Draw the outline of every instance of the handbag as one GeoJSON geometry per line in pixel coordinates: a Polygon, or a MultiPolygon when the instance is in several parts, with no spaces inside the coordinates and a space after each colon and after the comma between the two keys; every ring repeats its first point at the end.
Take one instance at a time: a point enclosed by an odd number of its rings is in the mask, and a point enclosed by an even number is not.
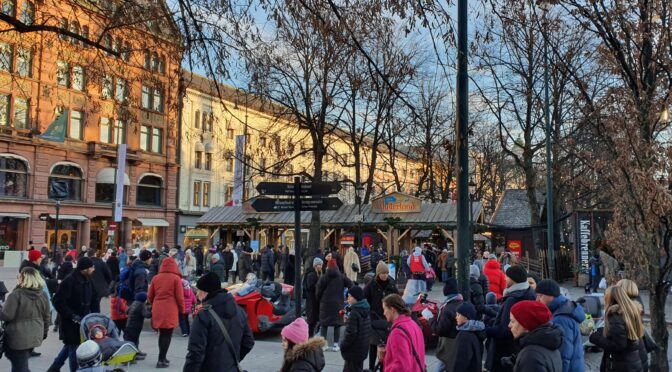
{"type": "Polygon", "coordinates": [[[358,265],[356,263],[352,263],[351,268],[354,272],[359,273],[360,269],[358,265]]]}
{"type": "Polygon", "coordinates": [[[224,337],[229,349],[233,356],[236,364],[237,371],[242,372],[246,372],[240,366],[238,358],[238,354],[235,349],[229,334],[222,322],[220,317],[218,315],[212,308],[210,305],[207,305],[202,308],[207,310],[211,317],[215,320],[219,327],[224,337]]]}
{"type": "Polygon", "coordinates": [[[0,359],[1,359],[4,353],[6,344],[7,336],[4,326],[4,322],[0,322],[0,359]]]}

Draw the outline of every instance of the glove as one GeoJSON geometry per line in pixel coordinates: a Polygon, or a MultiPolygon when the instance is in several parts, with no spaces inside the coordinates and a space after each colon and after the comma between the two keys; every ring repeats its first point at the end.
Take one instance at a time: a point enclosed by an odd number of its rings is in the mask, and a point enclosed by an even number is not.
{"type": "Polygon", "coordinates": [[[424,318],[428,320],[432,319],[434,316],[431,311],[426,308],[424,309],[423,309],[421,313],[424,318]]]}
{"type": "Polygon", "coordinates": [[[71,319],[74,323],[79,324],[81,323],[81,319],[82,319],[80,315],[74,314],[71,319]]]}

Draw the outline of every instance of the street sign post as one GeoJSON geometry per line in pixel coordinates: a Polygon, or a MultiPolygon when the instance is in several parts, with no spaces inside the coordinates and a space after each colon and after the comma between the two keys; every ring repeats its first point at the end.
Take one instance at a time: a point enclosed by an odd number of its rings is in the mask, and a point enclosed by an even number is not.
{"type": "MultiPolygon", "coordinates": [[[[294,211],[296,207],[294,198],[290,199],[257,199],[252,202],[251,206],[258,212],[273,212],[294,211]]],[[[343,204],[340,199],[333,197],[329,197],[325,198],[299,198],[299,209],[302,211],[312,211],[335,210],[339,209],[343,204]]]]}
{"type": "MultiPolygon", "coordinates": [[[[342,188],[339,182],[313,182],[311,183],[299,183],[299,196],[312,196],[337,194],[342,188]]],[[[260,194],[269,195],[279,195],[294,196],[295,194],[296,183],[264,182],[262,182],[257,185],[256,189],[260,194]]]]}

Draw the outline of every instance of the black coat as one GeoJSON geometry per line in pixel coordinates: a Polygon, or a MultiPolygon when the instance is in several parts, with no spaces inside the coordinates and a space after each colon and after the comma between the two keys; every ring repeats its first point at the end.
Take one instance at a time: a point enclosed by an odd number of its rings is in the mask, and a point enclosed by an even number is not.
{"type": "Polygon", "coordinates": [[[344,360],[349,361],[364,361],[368,355],[368,348],[371,329],[370,307],[367,300],[364,299],[352,305],[347,322],[344,336],[340,344],[341,354],[344,360]]]}
{"type": "Polygon", "coordinates": [[[477,313],[477,319],[481,319],[485,303],[485,293],[483,292],[483,288],[480,283],[478,279],[470,277],[470,301],[476,309],[477,313]]]}
{"type": "Polygon", "coordinates": [[[328,268],[325,274],[319,279],[316,292],[320,307],[319,312],[319,318],[321,326],[334,326],[343,324],[343,319],[339,314],[340,310],[344,310],[344,289],[352,287],[352,282],[336,268],[328,268]]]}
{"type": "Polygon", "coordinates": [[[484,347],[483,343],[485,339],[484,326],[482,322],[478,321],[472,321],[462,326],[466,329],[460,329],[455,340],[455,352],[456,358],[454,358],[452,367],[446,369],[453,372],[461,372],[482,371],[482,359],[484,347]]]}
{"type": "Polygon", "coordinates": [[[514,372],[563,372],[563,365],[560,350],[563,340],[563,331],[558,325],[550,325],[542,326],[521,337],[519,341],[520,350],[515,359],[514,372]]]}
{"type": "Polygon", "coordinates": [[[222,259],[211,265],[210,271],[216,274],[221,282],[225,282],[225,270],[226,272],[224,261],[223,263],[222,259]]]}
{"type": "Polygon", "coordinates": [[[389,277],[387,281],[383,282],[376,279],[371,280],[364,288],[364,295],[369,303],[371,310],[371,316],[372,322],[375,326],[371,333],[370,340],[369,339],[370,345],[377,345],[386,341],[389,333],[381,328],[389,328],[389,323],[387,322],[383,312],[382,302],[383,298],[390,294],[399,294],[395,283],[393,279],[389,277]]]}
{"type": "Polygon", "coordinates": [[[609,333],[606,337],[604,334],[604,328],[600,328],[590,336],[590,341],[597,346],[604,350],[600,366],[600,372],[638,372],[643,371],[642,360],[639,354],[639,340],[634,341],[627,338],[627,331],[626,326],[618,305],[614,305],[607,310],[606,321],[609,326],[609,333]]]}
{"type": "Polygon", "coordinates": [[[433,318],[430,322],[430,326],[433,334],[440,336],[436,350],[436,357],[446,365],[453,365],[457,356],[455,346],[457,334],[456,309],[463,301],[462,295],[454,294],[448,297],[446,302],[440,311],[437,318],[433,318]]]}
{"type": "MultiPolygon", "coordinates": [[[[188,344],[188,351],[183,369],[184,372],[205,371],[237,371],[234,358],[217,322],[204,307],[194,317],[188,344]]],[[[205,300],[205,306],[209,305],[219,316],[230,337],[240,362],[252,349],[254,345],[254,339],[244,311],[237,305],[233,296],[225,291],[209,293],[205,300]]]]}
{"type": "Polygon", "coordinates": [[[66,345],[80,345],[80,339],[79,324],[72,321],[75,316],[82,318],[87,314],[100,312],[99,297],[92,282],[78,271],[74,271],[62,281],[52,300],[54,307],[60,316],[59,331],[60,338],[66,345]]]}
{"type": "Polygon", "coordinates": [[[306,295],[305,306],[306,315],[308,324],[314,324],[318,322],[319,318],[319,302],[316,295],[317,287],[318,282],[320,277],[314,268],[312,266],[307,269],[305,275],[305,291],[306,295]]]}
{"type": "Polygon", "coordinates": [[[107,297],[109,294],[109,286],[113,279],[109,269],[105,262],[101,259],[96,257],[90,258],[93,262],[95,269],[92,275],[91,280],[94,286],[99,297],[107,297]]]}
{"type": "Polygon", "coordinates": [[[132,341],[137,340],[143,328],[144,323],[144,319],[151,318],[151,312],[147,307],[146,303],[137,301],[133,301],[127,309],[128,318],[124,332],[124,339],[128,341],[132,341]]]}
{"type": "Polygon", "coordinates": [[[323,370],[326,364],[322,348],[326,345],[326,340],[321,337],[314,337],[304,343],[296,345],[290,350],[285,353],[281,372],[318,372],[323,370]]]}
{"type": "Polygon", "coordinates": [[[149,285],[149,269],[148,265],[138,259],[136,259],[131,266],[130,278],[133,294],[140,292],[147,292],[149,285]]]}
{"type": "Polygon", "coordinates": [[[264,251],[261,256],[261,272],[267,272],[274,273],[275,269],[275,257],[272,248],[268,247],[264,250],[264,251]]]}
{"type": "Polygon", "coordinates": [[[222,259],[223,262],[226,270],[231,270],[233,266],[233,262],[234,258],[233,253],[229,250],[230,251],[225,251],[221,253],[222,259]]]}
{"type": "Polygon", "coordinates": [[[288,284],[293,285],[295,280],[295,255],[288,255],[285,267],[283,271],[283,279],[285,284],[288,284]]]}
{"type": "Polygon", "coordinates": [[[111,256],[107,259],[106,264],[113,280],[117,281],[120,274],[120,270],[119,261],[117,257],[115,256],[111,256]]]}

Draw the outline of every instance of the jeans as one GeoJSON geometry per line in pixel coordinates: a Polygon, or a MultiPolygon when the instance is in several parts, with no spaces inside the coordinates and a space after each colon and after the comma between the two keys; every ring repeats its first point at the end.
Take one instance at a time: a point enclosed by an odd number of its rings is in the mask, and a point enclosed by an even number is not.
{"type": "Polygon", "coordinates": [[[181,331],[183,335],[188,335],[190,332],[189,315],[187,314],[180,314],[179,317],[179,323],[181,331]]]}
{"type": "MultiPolygon", "coordinates": [[[[336,325],[338,326],[333,326],[334,330],[333,339],[333,345],[335,346],[339,344],[340,336],[340,331],[341,325],[336,325]]],[[[330,326],[322,325],[320,328],[320,336],[327,340],[327,344],[328,346],[328,341],[327,337],[328,333],[328,327],[330,326]]]]}
{"type": "Polygon", "coordinates": [[[442,278],[442,282],[446,282],[447,281],[449,276],[448,277],[448,272],[446,271],[442,271],[441,274],[442,278]]]}
{"type": "Polygon", "coordinates": [[[445,364],[441,361],[437,359],[437,364],[435,368],[435,372],[443,372],[447,369],[446,368],[445,364]]]}
{"type": "Polygon", "coordinates": [[[54,360],[50,368],[58,370],[65,364],[66,358],[69,363],[70,371],[73,372],[77,371],[78,365],[76,355],[76,350],[79,345],[72,345],[64,344],[61,350],[54,360]]]}
{"type": "Polygon", "coordinates": [[[5,354],[11,363],[11,372],[30,372],[28,365],[28,361],[30,356],[30,349],[22,350],[14,350],[7,348],[5,350],[5,354]]]}

